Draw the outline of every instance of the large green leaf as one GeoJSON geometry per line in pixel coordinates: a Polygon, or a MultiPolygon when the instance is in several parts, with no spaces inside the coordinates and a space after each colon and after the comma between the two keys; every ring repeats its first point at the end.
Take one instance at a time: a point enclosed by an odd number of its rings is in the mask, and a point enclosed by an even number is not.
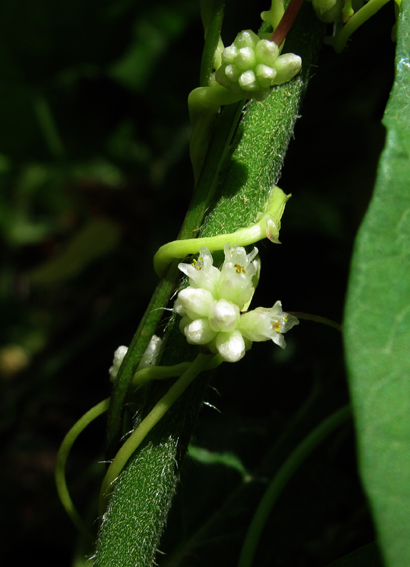
{"type": "Polygon", "coordinates": [[[409,418],[410,396],[410,193],[410,110],[409,95],[410,73],[410,4],[403,0],[398,26],[398,41],[396,59],[396,77],[383,122],[387,130],[385,149],[382,154],[373,198],[358,235],[353,258],[346,311],[346,348],[351,390],[357,429],[359,460],[362,479],[372,507],[381,547],[387,567],[408,567],[410,563],[410,422],[409,418]]]}

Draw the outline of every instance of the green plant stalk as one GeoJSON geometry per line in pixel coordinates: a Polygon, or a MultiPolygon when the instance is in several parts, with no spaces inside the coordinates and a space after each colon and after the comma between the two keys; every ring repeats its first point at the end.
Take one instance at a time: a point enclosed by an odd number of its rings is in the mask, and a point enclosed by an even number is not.
{"type": "Polygon", "coordinates": [[[108,410],[110,399],[109,397],[92,408],[81,417],[69,431],[66,435],[57,454],[55,469],[55,481],[60,499],[67,513],[79,531],[88,539],[92,542],[92,537],[75,507],[70,496],[67,485],[65,475],[65,466],[72,447],[77,438],[84,429],[93,421],[108,410]]]}
{"type": "MultiPolygon", "coordinates": [[[[208,176],[214,183],[218,182],[219,195],[211,200],[209,213],[201,231],[200,237],[216,236],[222,232],[228,234],[255,223],[265,208],[272,185],[276,184],[299,111],[300,102],[305,91],[311,68],[322,44],[325,28],[316,18],[310,6],[303,8],[286,43],[288,49],[301,55],[304,63],[302,73],[291,82],[273,89],[271,96],[261,103],[249,103],[237,131],[231,149],[225,146],[224,151],[231,152],[221,176],[204,167],[198,185],[208,176]]],[[[207,386],[207,378],[199,376],[181,398],[150,433],[135,456],[130,459],[118,479],[102,524],[96,550],[95,566],[106,567],[120,563],[122,567],[151,566],[177,483],[176,467],[180,463],[207,386]]],[[[182,353],[178,350],[186,348],[186,343],[176,325],[168,340],[168,351],[175,344],[175,351],[180,363],[182,353]]],[[[147,401],[150,410],[163,393],[160,383],[150,388],[150,395],[155,399],[154,403],[147,401]]],[[[211,143],[207,158],[216,150],[211,143]]],[[[164,360],[164,364],[174,363],[178,360],[164,360]]],[[[200,202],[194,206],[203,206],[200,202]]]]}
{"type": "MultiPolygon", "coordinates": [[[[94,562],[95,566],[105,565],[109,566],[118,564],[122,566],[149,565],[153,564],[161,535],[178,481],[178,473],[181,454],[188,444],[190,432],[197,419],[197,415],[208,386],[209,376],[205,373],[201,373],[167,413],[152,430],[133,457],[129,460],[115,483],[114,491],[101,523],[94,562]]],[[[158,401],[158,388],[152,388],[145,407],[150,408],[158,401]]],[[[162,383],[160,398],[170,388],[167,384],[162,383]]]]}
{"type": "Polygon", "coordinates": [[[205,43],[201,61],[199,86],[204,87],[208,86],[210,77],[213,71],[214,57],[215,51],[220,40],[221,31],[224,13],[225,0],[201,0],[201,13],[204,29],[205,43]]]}
{"type": "Polygon", "coordinates": [[[252,520],[245,538],[238,563],[238,567],[251,567],[253,563],[258,543],[270,514],[276,502],[283,490],[294,474],[305,460],[318,445],[339,426],[348,420],[351,416],[351,411],[350,406],[344,406],[327,418],[306,437],[296,448],[283,464],[273,478],[259,504],[252,520]]]}
{"type": "Polygon", "coordinates": [[[113,484],[129,459],[143,441],[147,435],[171,407],[201,371],[205,370],[211,358],[219,355],[211,355],[199,354],[183,373],[180,377],[169,389],[123,444],[109,467],[102,483],[101,490],[99,512],[101,516],[104,512],[112,489],[113,484]]]}
{"type": "MultiPolygon", "coordinates": [[[[121,432],[123,408],[128,390],[140,360],[163,315],[163,309],[167,305],[180,276],[177,266],[177,262],[173,262],[163,274],[129,347],[127,354],[119,370],[111,398],[107,428],[107,458],[113,458],[117,450],[121,432]]],[[[211,147],[206,159],[202,172],[179,235],[180,239],[192,238],[196,235],[216,188],[220,172],[229,148],[231,139],[241,112],[241,106],[233,105],[226,108],[220,116],[211,147]]]]}
{"type": "MultiPolygon", "coordinates": [[[[67,513],[79,531],[92,541],[92,537],[86,526],[75,507],[68,490],[65,472],[66,463],[73,445],[81,432],[93,421],[109,409],[110,398],[107,398],[86,412],[74,425],[68,432],[63,441],[57,454],[55,470],[55,480],[58,493],[61,501],[67,513]]],[[[190,368],[191,364],[186,362],[171,366],[161,367],[153,366],[149,366],[136,372],[132,381],[131,386],[136,388],[149,381],[154,380],[162,380],[180,376],[190,368]]]]}
{"type": "Polygon", "coordinates": [[[342,325],[338,324],[338,323],[327,318],[315,315],[299,312],[288,312],[291,314],[298,318],[298,319],[311,321],[323,324],[331,327],[337,330],[343,334],[343,329],[342,325]]]}
{"type": "Polygon", "coordinates": [[[337,53],[341,53],[351,35],[372,16],[378,12],[389,0],[370,0],[352,16],[349,20],[336,35],[332,43],[334,48],[337,53]]]}

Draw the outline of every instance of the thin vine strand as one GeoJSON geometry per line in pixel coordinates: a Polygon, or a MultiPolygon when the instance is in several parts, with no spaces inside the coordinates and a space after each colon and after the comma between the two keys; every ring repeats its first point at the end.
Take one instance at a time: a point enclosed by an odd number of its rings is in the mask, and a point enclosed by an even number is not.
{"type": "Polygon", "coordinates": [[[273,478],[260,502],[254,515],[245,538],[238,563],[238,567],[251,567],[253,562],[258,543],[272,509],[286,485],[300,466],[316,447],[338,427],[347,421],[351,416],[351,407],[347,405],[338,410],[327,418],[317,427],[300,443],[283,464],[273,478]]]}

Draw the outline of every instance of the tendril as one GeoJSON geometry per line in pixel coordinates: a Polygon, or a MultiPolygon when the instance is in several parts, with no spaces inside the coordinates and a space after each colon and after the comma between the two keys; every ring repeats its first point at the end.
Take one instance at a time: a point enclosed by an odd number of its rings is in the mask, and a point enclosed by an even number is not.
{"type": "Polygon", "coordinates": [[[280,243],[278,239],[281,222],[281,218],[290,195],[286,195],[279,187],[273,186],[270,198],[267,205],[267,209],[258,222],[246,228],[240,229],[234,233],[217,235],[218,236],[173,241],[162,246],[157,252],[154,257],[154,268],[157,274],[161,276],[168,264],[175,258],[181,259],[190,254],[198,253],[201,247],[205,246],[212,252],[218,250],[222,250],[228,241],[237,246],[245,246],[253,244],[267,237],[271,242],[280,243]]]}

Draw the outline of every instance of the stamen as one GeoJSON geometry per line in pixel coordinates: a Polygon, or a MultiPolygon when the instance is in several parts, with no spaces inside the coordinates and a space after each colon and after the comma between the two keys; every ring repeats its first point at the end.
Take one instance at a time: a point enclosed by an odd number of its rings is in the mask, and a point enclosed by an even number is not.
{"type": "Polygon", "coordinates": [[[242,273],[246,274],[246,272],[245,267],[238,264],[235,264],[234,266],[236,269],[236,273],[238,274],[242,273]]]}

